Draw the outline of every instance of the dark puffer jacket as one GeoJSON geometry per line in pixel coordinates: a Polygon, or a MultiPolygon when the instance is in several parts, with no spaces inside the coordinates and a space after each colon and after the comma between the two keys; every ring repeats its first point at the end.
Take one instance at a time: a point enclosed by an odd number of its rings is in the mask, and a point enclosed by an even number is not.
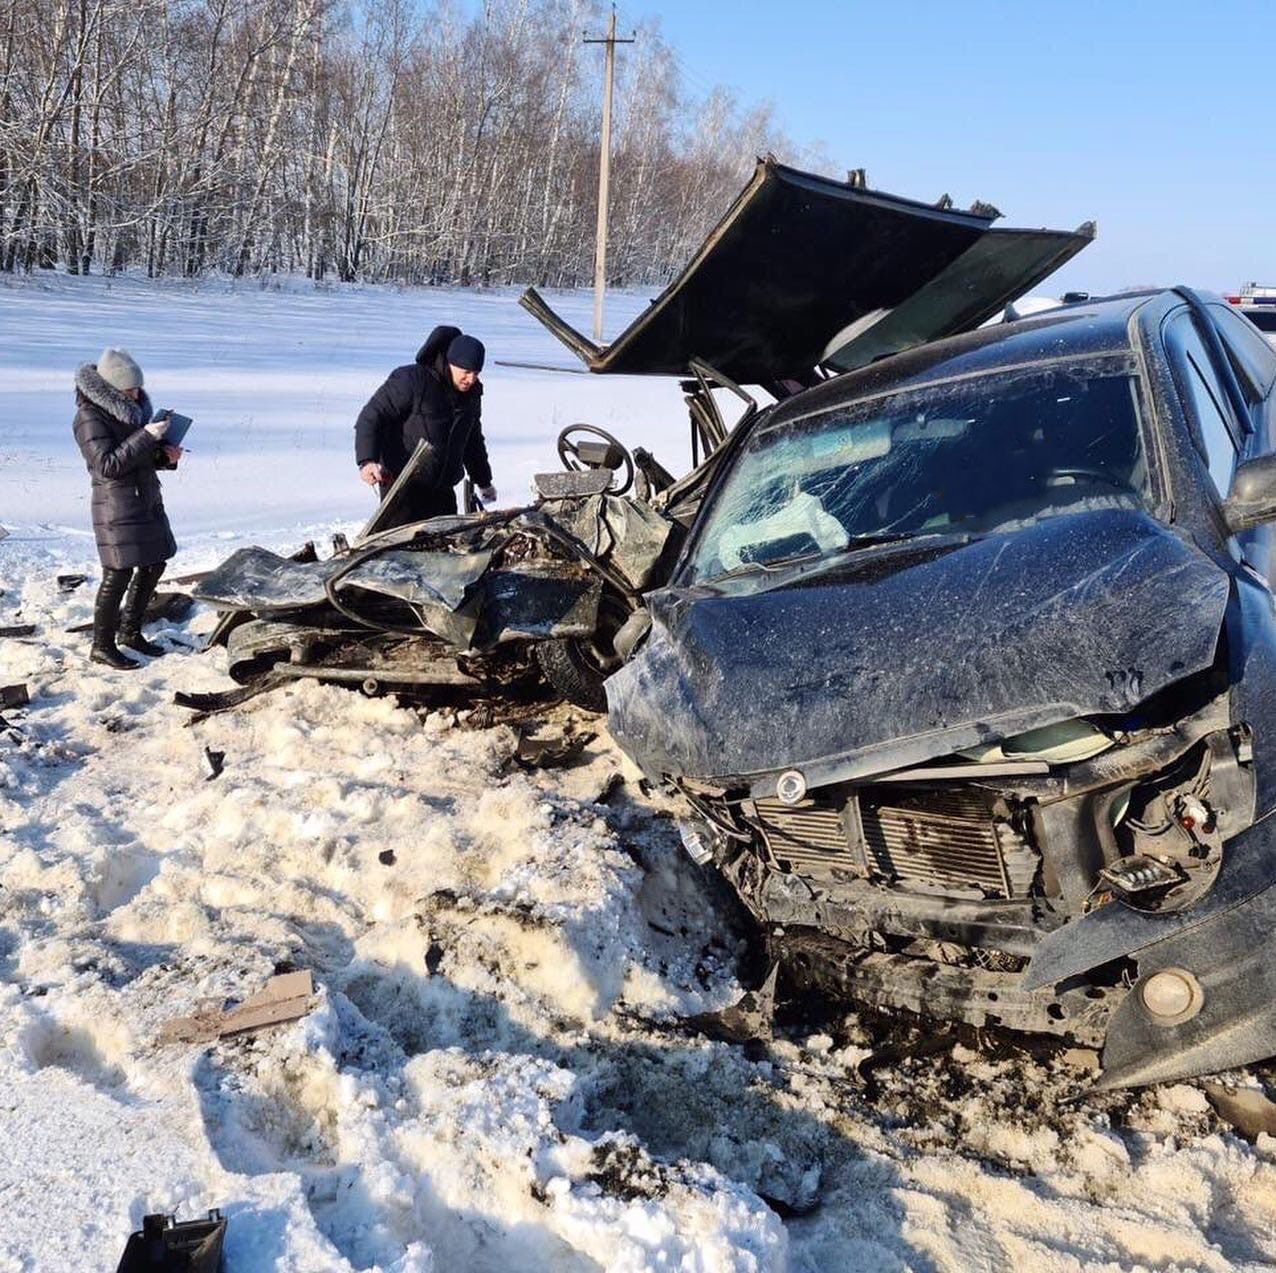
{"type": "Polygon", "coordinates": [[[457,485],[465,471],[479,488],[491,484],[492,475],[481,425],[481,382],[463,394],[454,389],[446,363],[446,349],[460,329],[452,326],[436,326],[412,363],[394,370],[361,411],[355,425],[357,465],[376,461],[389,471],[391,479],[401,472],[421,439],[433,448],[415,484],[423,491],[447,490],[457,485]]]}
{"type": "Polygon", "coordinates": [[[159,446],[143,426],[152,416],[151,404],[144,392],[136,403],[105,381],[91,363],[80,367],[75,378],[77,409],[73,431],[92,478],[91,512],[98,550],[103,567],[120,568],[156,564],[173,556],[176,546],[163,504],[156,463],[159,446]]]}

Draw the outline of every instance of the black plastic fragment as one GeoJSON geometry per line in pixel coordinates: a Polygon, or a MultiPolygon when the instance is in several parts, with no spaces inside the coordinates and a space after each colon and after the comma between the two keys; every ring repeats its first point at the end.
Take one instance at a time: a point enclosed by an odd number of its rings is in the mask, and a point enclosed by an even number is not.
{"type": "Polygon", "coordinates": [[[178,1222],[173,1216],[158,1214],[144,1216],[142,1229],[131,1233],[116,1273],[222,1273],[226,1220],[217,1209],[209,1211],[207,1219],[178,1222]]]}
{"type": "Polygon", "coordinates": [[[32,624],[19,624],[2,627],[0,627],[0,638],[8,637],[13,638],[30,636],[36,634],[36,625],[32,624]]]}
{"type": "Polygon", "coordinates": [[[22,683],[0,687],[0,707],[11,708],[16,708],[28,705],[30,700],[28,686],[22,683]]]}
{"type": "Polygon", "coordinates": [[[199,717],[192,717],[190,723],[207,716],[236,707],[263,693],[289,682],[291,678],[275,673],[268,673],[249,685],[239,686],[226,691],[205,693],[179,691],[174,694],[173,700],[176,705],[190,709],[198,713],[199,717]]]}
{"type": "Polygon", "coordinates": [[[187,616],[194,604],[194,598],[188,593],[177,591],[157,592],[147,605],[144,618],[144,622],[154,622],[162,620],[179,621],[187,616]]]}
{"type": "Polygon", "coordinates": [[[60,591],[66,593],[72,592],[87,582],[88,575],[80,573],[56,575],[56,581],[60,591]]]}
{"type": "Polygon", "coordinates": [[[216,750],[206,746],[203,752],[203,766],[206,777],[206,781],[210,781],[218,777],[224,769],[225,751],[221,750],[216,750]]]}

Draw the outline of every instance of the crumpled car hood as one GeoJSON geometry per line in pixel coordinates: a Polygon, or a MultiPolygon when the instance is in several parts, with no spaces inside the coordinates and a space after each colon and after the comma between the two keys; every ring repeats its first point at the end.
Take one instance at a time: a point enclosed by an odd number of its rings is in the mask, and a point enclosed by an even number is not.
{"type": "Polygon", "coordinates": [[[770,794],[778,771],[799,767],[811,786],[881,773],[948,754],[962,747],[1084,714],[1127,711],[1159,689],[1211,664],[1229,591],[1228,576],[1188,543],[1140,511],[1110,510],[1052,516],[1029,528],[927,553],[920,544],[867,552],[812,580],[759,591],[755,576],[721,589],[666,589],[650,596],[652,634],[637,656],[607,682],[610,732],[651,777],[671,774],[749,786],[754,795],[770,794]]]}
{"type": "Polygon", "coordinates": [[[678,277],[610,344],[601,348],[570,326],[532,287],[519,301],[595,373],[688,375],[695,358],[743,385],[803,376],[828,358],[843,370],[865,365],[878,357],[974,328],[1035,286],[1092,241],[1096,229],[1089,221],[1073,232],[990,227],[998,211],[985,205],[969,212],[925,204],[793,169],[768,156],[678,277]]]}

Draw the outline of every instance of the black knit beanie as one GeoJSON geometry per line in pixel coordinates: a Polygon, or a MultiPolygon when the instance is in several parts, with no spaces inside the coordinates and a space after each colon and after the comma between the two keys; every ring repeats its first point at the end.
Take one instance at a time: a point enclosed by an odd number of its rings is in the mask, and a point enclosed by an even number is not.
{"type": "Polygon", "coordinates": [[[477,373],[482,370],[485,354],[485,348],[482,342],[470,335],[462,334],[455,337],[448,346],[446,356],[448,363],[461,369],[477,373]]]}

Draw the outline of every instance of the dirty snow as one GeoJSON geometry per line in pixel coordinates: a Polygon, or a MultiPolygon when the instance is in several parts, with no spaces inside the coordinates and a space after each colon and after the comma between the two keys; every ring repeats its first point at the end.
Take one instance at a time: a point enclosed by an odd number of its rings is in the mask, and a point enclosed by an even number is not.
{"type": "MultiPolygon", "coordinates": [[[[0,291],[0,315],[29,342],[0,350],[0,394],[24,396],[21,442],[6,430],[0,486],[0,623],[36,622],[36,638],[0,639],[0,684],[28,683],[32,704],[0,715],[0,1272],[114,1267],[128,1232],[149,1211],[228,1214],[227,1270],[525,1270],[1262,1269],[1276,1261],[1276,1141],[1250,1146],[1218,1122],[1197,1083],[1094,1098],[1085,1064],[975,1036],[859,1073],[890,1029],[849,1014],[789,1020],[774,1044],[743,1047],[707,1039],[684,1022],[738,996],[744,947],[721,898],[679,851],[676,831],[601,734],[572,769],[527,772],[514,762],[514,728],[471,729],[451,712],[425,713],[329,687],[303,684],[192,727],[171,693],[225,685],[223,655],[193,653],[213,615],[158,627],[171,654],[126,677],[86,663],[86,638],[65,631],[88,617],[94,584],[61,594],[53,573],[92,558],[63,442],[73,362],[100,343],[107,285],[57,280],[47,289],[0,291]],[[309,967],[319,987],[315,1009],[301,1021],[208,1046],[159,1046],[155,1037],[166,1018],[253,993],[273,972],[309,967]],[[202,748],[226,752],[225,772],[205,780],[202,748]],[[46,447],[47,512],[34,474],[46,447]]],[[[341,333],[369,322],[416,332],[440,306],[435,293],[357,295],[358,321],[343,322],[344,296],[211,290],[149,331],[174,346],[286,312],[294,340],[327,349],[334,378],[364,374],[341,333]]],[[[330,470],[318,448],[348,443],[349,401],[308,442],[280,446],[308,475],[297,490],[228,445],[228,520],[278,547],[361,515],[343,453],[330,470]]],[[[218,554],[212,470],[192,467],[171,506],[187,551],[176,571],[218,554]]],[[[288,417],[320,371],[263,348],[253,421],[288,417]]],[[[571,413],[570,396],[529,372],[510,381],[537,413],[539,447],[571,413]]],[[[597,423],[638,422],[628,391],[564,376],[568,389],[590,388],[597,423]]],[[[509,297],[448,295],[449,312],[487,305],[491,330],[516,331],[523,320],[509,297]]],[[[173,294],[129,284],[127,299],[139,309],[173,294]]],[[[212,432],[219,411],[173,399],[212,432]]],[[[516,427],[490,396],[489,433],[516,427]]],[[[226,390],[217,367],[205,375],[210,401],[226,390]]]]}

